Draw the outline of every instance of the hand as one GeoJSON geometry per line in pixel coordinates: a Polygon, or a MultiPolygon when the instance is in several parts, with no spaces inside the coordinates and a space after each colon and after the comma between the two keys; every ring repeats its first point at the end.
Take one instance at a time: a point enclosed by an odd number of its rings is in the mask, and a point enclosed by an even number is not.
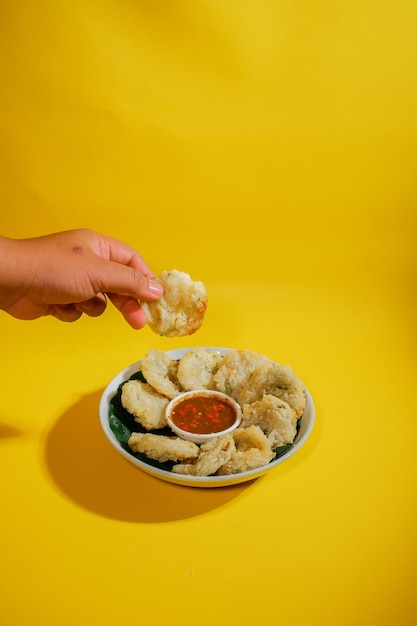
{"type": "Polygon", "coordinates": [[[75,321],[84,313],[92,317],[101,315],[106,307],[108,297],[133,328],[140,329],[146,324],[146,316],[139,302],[157,300],[162,296],[162,287],[151,279],[155,277],[145,262],[136,251],[120,241],[87,229],[77,229],[30,239],[17,240],[0,237],[0,308],[16,318],[28,320],[51,314],[63,321],[75,321]]]}

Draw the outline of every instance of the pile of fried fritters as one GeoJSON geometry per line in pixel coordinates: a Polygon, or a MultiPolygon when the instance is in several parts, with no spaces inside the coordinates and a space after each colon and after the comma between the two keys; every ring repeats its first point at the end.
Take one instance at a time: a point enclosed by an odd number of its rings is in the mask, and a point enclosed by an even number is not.
{"type": "Polygon", "coordinates": [[[303,385],[288,365],[281,365],[261,354],[248,350],[232,350],[223,354],[212,348],[197,347],[189,349],[178,361],[159,350],[150,350],[140,364],[140,371],[146,382],[135,379],[128,380],[122,387],[121,398],[122,405],[148,433],[132,432],[128,443],[132,451],[143,453],[149,458],[161,462],[170,461],[175,462],[171,470],[176,473],[197,476],[226,475],[238,473],[262,467],[275,458],[278,447],[293,443],[297,433],[297,424],[303,413],[306,405],[306,397],[303,385]],[[237,401],[242,409],[242,419],[238,428],[231,433],[213,438],[200,446],[175,435],[167,436],[152,432],[167,426],[165,410],[170,400],[184,391],[213,389],[227,394],[237,401]]]}

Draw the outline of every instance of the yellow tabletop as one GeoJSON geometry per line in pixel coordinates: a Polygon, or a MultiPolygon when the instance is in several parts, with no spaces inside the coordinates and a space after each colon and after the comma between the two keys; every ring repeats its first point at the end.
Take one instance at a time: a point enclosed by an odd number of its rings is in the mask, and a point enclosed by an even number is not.
{"type": "Polygon", "coordinates": [[[206,284],[210,302],[201,331],[184,339],[161,339],[148,328],[135,333],[110,306],[102,317],[64,325],[51,317],[25,323],[0,313],[1,359],[0,454],[1,496],[0,622],[5,626],[144,623],[222,625],[285,624],[291,626],[410,626],[415,623],[416,499],[416,206],[417,4],[413,1],[312,2],[264,0],[260,2],[31,1],[5,0],[0,7],[1,235],[20,238],[87,225],[137,247],[155,273],[176,267],[206,284]],[[97,406],[103,389],[116,373],[154,348],[164,350],[195,345],[248,348],[290,365],[310,390],[316,405],[316,423],[310,439],[296,455],[253,483],[211,490],[171,485],[144,473],[117,454],[100,431],[97,406]]]}

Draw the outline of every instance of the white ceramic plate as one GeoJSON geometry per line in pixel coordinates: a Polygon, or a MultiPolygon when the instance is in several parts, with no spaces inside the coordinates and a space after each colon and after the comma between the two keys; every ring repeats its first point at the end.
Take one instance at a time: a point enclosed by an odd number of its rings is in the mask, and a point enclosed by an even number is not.
{"type": "MultiPolygon", "coordinates": [[[[307,401],[305,411],[299,422],[299,430],[291,448],[281,456],[265,466],[252,470],[232,475],[200,477],[177,474],[138,458],[123,447],[114,434],[109,423],[109,409],[112,398],[117,394],[119,385],[127,380],[138,371],[140,360],[123,370],[112,379],[105,389],[100,400],[99,413],[101,425],[106,436],[119,453],[132,463],[149,474],[165,481],[185,486],[200,487],[223,487],[238,484],[252,480],[271,470],[296,453],[308,438],[314,425],[315,413],[314,402],[306,387],[305,392],[307,401]]],[[[167,351],[166,354],[173,359],[179,359],[192,348],[184,348],[167,351]]],[[[206,348],[216,350],[223,355],[233,350],[229,348],[221,348],[213,346],[207,346],[206,348]]]]}

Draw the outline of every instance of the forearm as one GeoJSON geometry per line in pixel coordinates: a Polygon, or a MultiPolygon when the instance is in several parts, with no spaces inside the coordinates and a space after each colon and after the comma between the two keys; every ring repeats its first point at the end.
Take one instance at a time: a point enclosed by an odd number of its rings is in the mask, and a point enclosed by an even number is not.
{"type": "Polygon", "coordinates": [[[0,237],[0,308],[5,308],[11,304],[15,300],[20,297],[20,294],[26,290],[31,281],[31,277],[33,274],[33,259],[29,259],[25,251],[25,245],[24,240],[18,240],[4,237],[0,237]]]}

